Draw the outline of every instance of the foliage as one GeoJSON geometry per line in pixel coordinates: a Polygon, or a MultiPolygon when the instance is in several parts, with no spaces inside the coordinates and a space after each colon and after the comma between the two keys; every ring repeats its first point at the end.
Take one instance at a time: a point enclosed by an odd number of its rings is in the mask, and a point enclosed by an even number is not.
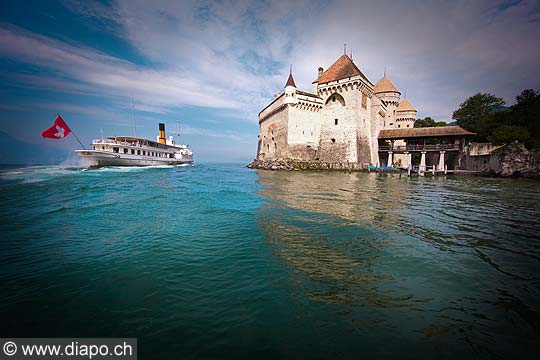
{"type": "Polygon", "coordinates": [[[490,94],[477,94],[467,99],[461,104],[459,109],[454,112],[453,118],[456,119],[458,124],[466,129],[477,133],[476,141],[487,141],[497,144],[506,144],[514,142],[523,142],[529,149],[536,148],[540,148],[540,92],[530,89],[526,89],[516,97],[516,104],[508,108],[503,107],[504,101],[490,94]]]}
{"type": "Polygon", "coordinates": [[[445,126],[449,125],[446,122],[442,121],[436,122],[433,118],[429,117],[426,117],[422,119],[417,119],[414,124],[415,129],[416,128],[431,127],[445,126]]]}
{"type": "Polygon", "coordinates": [[[460,108],[454,112],[452,118],[457,121],[458,125],[467,130],[477,133],[478,131],[478,122],[490,114],[500,109],[505,103],[503,99],[490,94],[478,93],[470,97],[460,104],[460,108]]]}

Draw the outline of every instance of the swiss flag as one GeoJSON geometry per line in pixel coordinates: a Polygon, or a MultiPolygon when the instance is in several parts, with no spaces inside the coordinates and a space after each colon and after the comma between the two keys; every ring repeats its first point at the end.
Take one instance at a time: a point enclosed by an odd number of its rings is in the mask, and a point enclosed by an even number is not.
{"type": "Polygon", "coordinates": [[[61,117],[62,116],[58,115],[53,125],[49,128],[41,132],[42,138],[60,139],[68,136],[71,132],[71,130],[61,117]]]}

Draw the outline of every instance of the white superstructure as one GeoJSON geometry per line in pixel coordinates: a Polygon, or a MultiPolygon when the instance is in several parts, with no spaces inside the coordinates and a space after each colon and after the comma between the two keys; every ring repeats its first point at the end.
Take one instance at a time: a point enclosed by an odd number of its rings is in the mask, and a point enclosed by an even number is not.
{"type": "Polygon", "coordinates": [[[142,138],[126,136],[117,136],[104,139],[98,139],[92,140],[92,149],[75,150],[76,153],[83,158],[90,160],[94,166],[142,166],[191,164],[193,161],[193,154],[187,145],[175,144],[172,135],[165,141],[165,133],[164,124],[160,124],[160,132],[158,136],[158,141],[154,141],[142,138]]]}

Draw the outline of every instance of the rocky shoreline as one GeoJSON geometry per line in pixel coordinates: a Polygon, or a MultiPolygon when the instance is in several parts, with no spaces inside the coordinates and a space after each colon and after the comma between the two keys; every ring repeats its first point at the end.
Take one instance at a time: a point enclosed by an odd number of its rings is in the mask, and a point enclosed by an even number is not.
{"type": "Polygon", "coordinates": [[[353,171],[367,170],[367,166],[363,167],[362,165],[355,163],[328,163],[317,161],[304,161],[289,159],[280,159],[260,160],[256,159],[247,165],[248,168],[266,170],[283,170],[287,171],[308,170],[330,170],[353,171]]]}

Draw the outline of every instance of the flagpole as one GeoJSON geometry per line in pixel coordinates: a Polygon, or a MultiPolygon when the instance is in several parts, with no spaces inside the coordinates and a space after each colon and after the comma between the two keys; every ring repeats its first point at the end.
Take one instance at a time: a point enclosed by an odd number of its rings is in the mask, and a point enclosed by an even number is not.
{"type": "MultiPolygon", "coordinates": [[[[85,146],[83,144],[77,136],[73,131],[73,129],[72,131],[70,127],[71,132],[82,147],[85,151],[86,150],[85,146]]],[[[61,117],[59,113],[56,114],[61,117]]]]}
{"type": "Polygon", "coordinates": [[[76,139],[83,148],[85,151],[86,149],[85,147],[77,136],[73,131],[73,130],[71,131],[73,135],[74,135],[76,139]]]}

